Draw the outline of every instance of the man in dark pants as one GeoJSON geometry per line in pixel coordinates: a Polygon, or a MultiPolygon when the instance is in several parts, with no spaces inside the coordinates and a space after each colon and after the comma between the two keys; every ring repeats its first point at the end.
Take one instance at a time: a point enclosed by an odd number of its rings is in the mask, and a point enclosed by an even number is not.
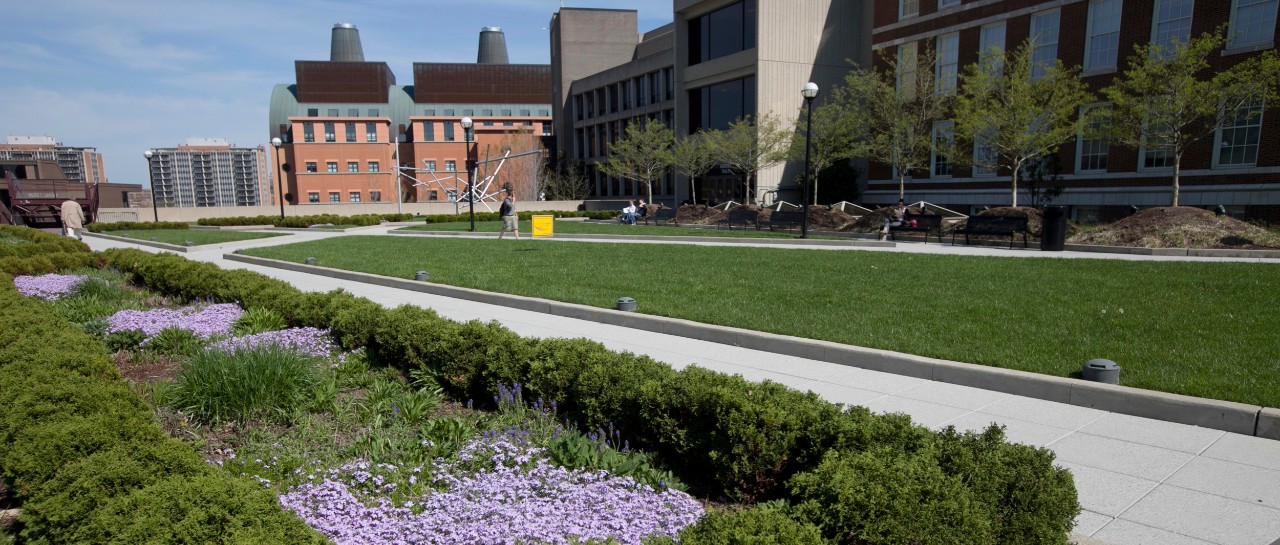
{"type": "Polygon", "coordinates": [[[508,230],[514,232],[515,240],[519,241],[518,218],[515,208],[515,199],[513,190],[509,188],[505,188],[501,191],[505,194],[500,210],[500,215],[502,222],[502,227],[500,231],[499,237],[500,241],[508,230]]]}

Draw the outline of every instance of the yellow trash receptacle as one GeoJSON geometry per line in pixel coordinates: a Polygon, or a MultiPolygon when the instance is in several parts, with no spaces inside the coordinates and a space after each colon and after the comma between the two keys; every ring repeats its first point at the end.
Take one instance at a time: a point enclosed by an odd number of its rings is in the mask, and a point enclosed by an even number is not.
{"type": "Polygon", "coordinates": [[[554,216],[550,215],[533,215],[531,219],[532,221],[532,236],[536,238],[539,237],[553,237],[553,228],[554,216]]]}

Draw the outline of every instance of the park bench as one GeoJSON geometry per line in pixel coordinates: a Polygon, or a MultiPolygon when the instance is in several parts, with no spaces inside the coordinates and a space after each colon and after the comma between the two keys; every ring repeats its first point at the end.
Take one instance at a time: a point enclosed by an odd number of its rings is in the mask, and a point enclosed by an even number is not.
{"type": "Polygon", "coordinates": [[[1028,218],[1021,216],[976,216],[969,216],[964,227],[953,232],[952,244],[955,244],[955,235],[964,234],[966,238],[966,244],[970,244],[969,235],[975,235],[1010,236],[1010,249],[1013,248],[1014,237],[1018,232],[1023,235],[1024,248],[1027,247],[1028,218]]]}
{"type": "Polygon", "coordinates": [[[904,218],[900,225],[890,225],[889,237],[896,240],[894,233],[898,231],[919,232],[923,232],[925,236],[925,242],[927,243],[930,230],[935,232],[940,243],[941,241],[942,216],[936,215],[907,214],[904,218]]]}
{"type": "Polygon", "coordinates": [[[679,226],[676,217],[676,208],[661,207],[651,214],[647,214],[639,219],[648,225],[652,222],[653,225],[669,224],[679,226]]]}
{"type": "Polygon", "coordinates": [[[730,211],[727,217],[717,222],[717,228],[722,225],[732,230],[734,225],[749,226],[759,229],[758,217],[759,213],[755,210],[745,209],[735,209],[730,211]]]}
{"type": "Polygon", "coordinates": [[[776,227],[781,227],[787,229],[800,228],[804,218],[804,213],[800,211],[774,211],[766,221],[762,224],[767,226],[772,230],[776,227]]]}

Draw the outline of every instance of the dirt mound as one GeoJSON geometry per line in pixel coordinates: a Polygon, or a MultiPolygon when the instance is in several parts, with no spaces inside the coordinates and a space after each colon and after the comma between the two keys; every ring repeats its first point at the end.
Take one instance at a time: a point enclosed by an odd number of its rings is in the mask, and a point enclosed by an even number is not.
{"type": "MultiPolygon", "coordinates": [[[[842,231],[869,233],[880,232],[883,228],[885,220],[892,217],[894,207],[890,206],[873,210],[872,212],[858,218],[854,221],[844,227],[842,231]]],[[[908,206],[908,213],[911,214],[921,215],[926,214],[920,208],[912,206],[908,206]]]]}
{"type": "Polygon", "coordinates": [[[676,213],[676,221],[680,224],[698,224],[705,223],[708,218],[719,213],[719,210],[700,204],[695,205],[691,204],[687,204],[679,207],[676,213]]]}
{"type": "MultiPolygon", "coordinates": [[[[1003,216],[1028,217],[1028,234],[1033,237],[1037,238],[1041,235],[1043,226],[1043,212],[1038,209],[1030,207],[995,207],[978,213],[979,216],[1003,216]]],[[[964,228],[967,220],[962,220],[949,227],[951,230],[964,228]]]]}
{"type": "Polygon", "coordinates": [[[1191,207],[1158,207],[1139,211],[1131,216],[1101,228],[1085,231],[1069,238],[1068,243],[1154,248],[1245,249],[1280,249],[1280,236],[1259,227],[1225,216],[1219,216],[1209,211],[1191,207]]]}
{"type": "MultiPolygon", "coordinates": [[[[753,205],[740,205],[732,207],[728,210],[722,210],[702,205],[683,205],[677,212],[677,219],[679,223],[714,224],[728,217],[730,211],[743,209],[756,211],[759,215],[758,220],[763,223],[768,220],[773,212],[771,209],[753,205]]],[[[837,231],[841,230],[853,221],[854,217],[840,210],[831,209],[825,206],[809,206],[809,228],[814,230],[831,231],[837,231]]]]}

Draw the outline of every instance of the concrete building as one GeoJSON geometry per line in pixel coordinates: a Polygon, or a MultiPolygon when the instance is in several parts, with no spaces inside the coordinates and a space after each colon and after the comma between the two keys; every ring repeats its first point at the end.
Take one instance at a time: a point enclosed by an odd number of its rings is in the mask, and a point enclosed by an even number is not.
{"type": "MultiPolygon", "coordinates": [[[[561,103],[557,111],[561,149],[589,175],[593,198],[614,201],[640,195],[640,190],[620,180],[610,180],[591,168],[607,155],[607,143],[616,139],[628,121],[643,116],[667,121],[679,138],[701,129],[723,129],[736,118],[775,115],[788,124],[795,122],[804,103],[800,91],[810,80],[826,90],[842,81],[852,62],[866,65],[870,60],[871,3],[859,0],[801,0],[789,2],[761,2],[757,0],[673,0],[673,23],[640,36],[621,29],[635,20],[635,12],[562,8],[552,20],[552,69],[561,103]],[[579,77],[583,65],[600,70],[579,77]],[[572,142],[565,131],[572,126],[572,142]]],[[[761,171],[750,195],[745,195],[738,179],[721,170],[695,182],[699,199],[754,201],[776,198],[798,201],[800,165],[783,164],[761,171]]],[[[687,199],[691,187],[682,179],[670,189],[674,200],[687,199]]]]}
{"type": "MultiPolygon", "coordinates": [[[[330,61],[295,61],[296,84],[278,84],[272,92],[268,128],[276,149],[276,177],[282,180],[287,204],[414,202],[449,199],[465,188],[467,158],[497,157],[505,148],[515,148],[514,139],[541,148],[543,136],[552,134],[550,66],[506,64],[505,38],[497,27],[484,27],[480,36],[479,64],[413,63],[413,85],[397,85],[395,75],[385,62],[366,62],[355,26],[341,23],[334,28],[330,61]],[[476,141],[469,150],[460,122],[465,116],[474,119],[476,141]]],[[[537,161],[520,161],[522,167],[537,161]]]]}
{"type": "Polygon", "coordinates": [[[0,146],[0,160],[42,160],[55,161],[61,169],[66,179],[83,183],[98,184],[107,182],[102,154],[92,147],[80,147],[66,146],[49,136],[8,136],[6,144],[0,146]]]}
{"type": "MultiPolygon", "coordinates": [[[[978,61],[978,51],[992,45],[1013,49],[1033,35],[1037,37],[1037,54],[1046,59],[1059,58],[1066,66],[1081,66],[1083,80],[1096,93],[1124,71],[1125,59],[1137,44],[1182,40],[1226,26],[1231,40],[1224,50],[1211,54],[1210,70],[1221,70],[1275,47],[1277,0],[875,0],[874,49],[898,52],[929,47],[941,52],[938,63],[961,67],[978,61]]],[[[1213,208],[1223,204],[1230,214],[1280,221],[1280,119],[1270,107],[1259,117],[1244,116],[1194,146],[1183,159],[1180,204],[1213,208]]],[[[1057,155],[1064,193],[1053,203],[1070,206],[1072,218],[1083,221],[1111,220],[1127,213],[1130,206],[1168,206],[1173,165],[1161,150],[1137,150],[1104,140],[1081,137],[1063,146],[1057,155]]],[[[907,200],[924,200],[968,213],[986,206],[1008,206],[1010,197],[1008,172],[984,172],[957,165],[953,169],[943,161],[942,166],[906,182],[907,200]]],[[[897,200],[897,187],[887,166],[873,166],[866,201],[883,205],[897,200]]],[[[945,131],[951,121],[943,119],[936,126],[945,131]]],[[[1087,107],[1107,107],[1101,102],[1087,107]]]]}
{"type": "Polygon", "coordinates": [[[146,152],[149,168],[150,186],[157,204],[169,207],[211,207],[256,206],[273,203],[265,147],[247,148],[233,147],[223,138],[189,138],[185,144],[170,148],[155,148],[146,152]]]}

